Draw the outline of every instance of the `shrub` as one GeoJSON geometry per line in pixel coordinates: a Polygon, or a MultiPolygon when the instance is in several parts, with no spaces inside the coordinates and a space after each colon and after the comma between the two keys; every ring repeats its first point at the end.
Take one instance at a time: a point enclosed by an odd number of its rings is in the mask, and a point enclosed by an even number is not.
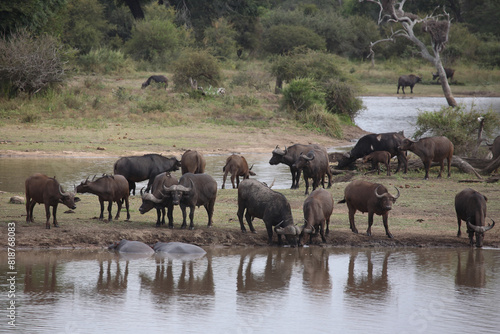
{"type": "Polygon", "coordinates": [[[233,59],[236,55],[237,45],[236,41],[237,33],[233,28],[231,24],[229,24],[225,18],[221,18],[214,22],[213,22],[211,27],[206,28],[204,32],[204,36],[205,36],[203,41],[205,46],[209,51],[212,55],[220,59],[233,59]]]}
{"type": "Polygon", "coordinates": [[[299,112],[306,111],[316,104],[322,104],[324,95],[322,91],[317,86],[316,82],[309,78],[304,78],[302,79],[298,79],[292,80],[288,86],[283,91],[283,97],[281,101],[282,108],[299,112]]]}
{"type": "Polygon", "coordinates": [[[186,50],[174,64],[175,71],[173,77],[173,81],[177,89],[181,89],[190,87],[190,78],[197,81],[199,86],[218,86],[222,76],[220,67],[217,59],[206,51],[200,51],[186,50]]]}
{"type": "Polygon", "coordinates": [[[121,73],[128,72],[131,70],[132,66],[131,62],[128,60],[122,52],[118,50],[116,51],[105,48],[100,48],[95,50],[91,50],[88,54],[82,55],[79,57],[78,61],[83,71],[87,72],[91,72],[104,74],[121,73]]]}
{"type": "Polygon", "coordinates": [[[8,91],[19,92],[25,92],[33,94],[54,84],[63,82],[65,78],[64,63],[64,59],[65,54],[62,49],[62,45],[54,38],[48,35],[43,35],[37,38],[34,37],[24,29],[12,35],[8,41],[5,37],[0,39],[0,79],[3,87],[11,87],[8,91]]]}
{"type": "Polygon", "coordinates": [[[325,40],[313,31],[303,26],[281,25],[277,25],[269,28],[263,35],[263,49],[270,53],[283,55],[293,50],[294,48],[302,46],[314,50],[325,50],[325,40]]]}
{"type": "Polygon", "coordinates": [[[343,114],[348,115],[352,122],[356,116],[364,107],[361,99],[357,97],[357,90],[354,85],[346,82],[341,82],[337,80],[334,80],[327,83],[325,90],[325,97],[326,107],[329,112],[336,114],[343,114]]]}
{"type": "Polygon", "coordinates": [[[463,104],[454,108],[450,107],[442,107],[440,111],[433,112],[431,111],[426,111],[419,113],[416,124],[417,130],[415,133],[415,138],[419,138],[426,134],[430,136],[446,136],[454,145],[456,154],[468,155],[472,152],[476,145],[477,134],[480,124],[478,117],[484,117],[484,131],[486,135],[491,135],[500,127],[500,120],[498,114],[492,110],[486,112],[474,109],[474,105],[468,112],[463,104]]]}

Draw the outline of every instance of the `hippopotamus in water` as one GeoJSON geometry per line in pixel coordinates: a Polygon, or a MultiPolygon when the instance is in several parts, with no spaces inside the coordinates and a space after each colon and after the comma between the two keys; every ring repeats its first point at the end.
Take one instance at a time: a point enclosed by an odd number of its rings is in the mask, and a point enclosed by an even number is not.
{"type": "Polygon", "coordinates": [[[153,247],[154,251],[158,254],[166,257],[184,260],[192,260],[204,256],[206,253],[206,251],[200,247],[195,245],[179,242],[171,242],[167,243],[161,242],[157,242],[153,247]]]}
{"type": "Polygon", "coordinates": [[[116,243],[113,244],[108,247],[108,249],[113,250],[120,253],[143,254],[147,255],[151,255],[155,252],[154,251],[151,247],[144,243],[139,241],[131,241],[124,239],[123,238],[120,242],[116,243]]]}

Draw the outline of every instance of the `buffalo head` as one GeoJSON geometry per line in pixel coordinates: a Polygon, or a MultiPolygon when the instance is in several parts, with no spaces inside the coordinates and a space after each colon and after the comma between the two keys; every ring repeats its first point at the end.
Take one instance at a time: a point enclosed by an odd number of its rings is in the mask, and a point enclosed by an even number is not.
{"type": "Polygon", "coordinates": [[[480,248],[481,247],[483,246],[484,233],[488,231],[494,227],[495,223],[495,221],[494,220],[490,218],[492,220],[492,224],[490,224],[487,226],[478,226],[471,224],[469,220],[467,222],[468,230],[475,234],[476,236],[476,247],[480,248]]]}
{"type": "Polygon", "coordinates": [[[285,227],[277,227],[275,228],[275,232],[279,235],[284,235],[287,240],[288,243],[294,248],[297,244],[297,237],[299,237],[302,232],[302,228],[296,225],[291,224],[285,227]]]}
{"type": "Polygon", "coordinates": [[[392,209],[392,203],[393,203],[400,197],[400,193],[398,189],[395,187],[398,193],[395,197],[388,192],[381,194],[378,193],[378,188],[382,185],[380,185],[374,190],[375,195],[379,200],[379,204],[382,209],[388,211],[392,209]]]}
{"type": "Polygon", "coordinates": [[[278,145],[277,145],[275,149],[272,152],[272,157],[269,162],[269,164],[274,165],[280,164],[284,155],[285,157],[287,150],[285,145],[285,150],[280,149],[278,145]]]}
{"type": "Polygon", "coordinates": [[[182,196],[187,195],[190,193],[194,186],[192,179],[191,181],[190,179],[191,187],[189,188],[182,185],[173,185],[167,188],[164,184],[163,186],[163,190],[162,194],[165,196],[171,195],[172,199],[172,203],[175,205],[179,205],[182,196]]]}

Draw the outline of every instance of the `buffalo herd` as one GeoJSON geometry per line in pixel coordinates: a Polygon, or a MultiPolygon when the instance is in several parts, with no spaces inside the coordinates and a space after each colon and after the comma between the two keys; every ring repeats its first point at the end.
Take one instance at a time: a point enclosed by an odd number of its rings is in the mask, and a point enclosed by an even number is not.
{"type": "MultiPolygon", "coordinates": [[[[218,185],[213,177],[205,173],[206,161],[202,153],[188,149],[179,160],[155,154],[119,158],[114,165],[114,174],[85,180],[75,187],[75,192],[65,192],[57,180],[42,174],[34,174],[25,180],[27,223],[33,222],[33,209],[36,203],[45,204],[46,216],[46,229],[50,228],[50,207],[53,206],[53,226],[59,227],[56,217],[57,207],[60,202],[71,209],[76,209],[75,203],[81,200],[74,193],[90,193],[97,196],[100,204],[100,220],[104,220],[104,202],[108,201],[108,220],[112,220],[112,203],[116,201],[117,209],[114,219],[119,219],[123,203],[130,220],[129,205],[130,192],[135,195],[135,182],[148,180],[147,187],[140,190],[142,202],[138,212],[144,214],[154,208],[157,212],[156,227],[165,226],[165,214],[168,218],[168,228],[174,228],[173,209],[177,204],[182,212],[182,229],[187,228],[187,211],[189,207],[189,229],[194,229],[194,212],[196,207],[204,206],[207,214],[207,227],[212,227],[218,185]],[[178,179],[170,173],[181,168],[182,176],[178,179]]],[[[290,246],[294,246],[312,242],[313,236],[320,235],[322,242],[326,242],[334,203],[331,192],[325,189],[332,186],[332,169],[326,149],[318,145],[296,144],[282,149],[278,145],[271,153],[270,165],[285,164],[290,167],[293,189],[299,188],[300,175],[303,174],[306,196],[303,205],[303,225],[294,224],[291,206],[286,197],[266,184],[249,176],[255,176],[244,157],[236,154],[229,156],[223,169],[224,174],[222,188],[224,190],[227,174],[231,174],[232,187],[237,189],[237,215],[242,233],[246,232],[244,218],[252,234],[256,232],[252,222],[255,217],[264,221],[270,245],[273,240],[273,234],[277,234],[278,244],[282,245],[282,235],[290,246]],[[312,179],[312,191],[309,195],[309,179],[312,179]],[[325,187],[325,176],[329,179],[325,187]]],[[[338,161],[337,169],[351,168],[358,158],[370,163],[380,172],[380,163],[384,165],[390,177],[390,159],[397,156],[398,166],[395,172],[408,170],[407,151],[412,152],[421,159],[425,170],[425,179],[429,179],[429,169],[432,161],[440,164],[438,179],[442,176],[446,158],[449,178],[454,148],[450,140],[444,136],[423,138],[416,141],[405,138],[402,132],[363,135],[349,152],[344,153],[338,161]]],[[[387,237],[394,238],[388,227],[388,215],[393,205],[400,196],[400,191],[395,187],[397,194],[393,195],[383,184],[354,180],[345,187],[344,198],[337,202],[347,204],[350,229],[358,234],[354,218],[357,211],[368,214],[368,228],[365,235],[371,236],[374,215],[381,215],[387,237]]],[[[482,247],[485,232],[494,227],[495,223],[487,224],[486,213],[487,197],[471,189],[465,189],[455,196],[455,207],[458,224],[457,237],[461,236],[461,221],[465,221],[471,245],[482,247]]],[[[495,145],[500,142],[499,137],[490,146],[494,156],[498,155],[495,145]]]]}

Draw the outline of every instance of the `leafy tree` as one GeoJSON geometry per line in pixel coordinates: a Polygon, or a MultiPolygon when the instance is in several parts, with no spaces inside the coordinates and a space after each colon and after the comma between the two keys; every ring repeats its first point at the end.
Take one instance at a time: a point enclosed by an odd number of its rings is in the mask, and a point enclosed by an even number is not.
{"type": "Polygon", "coordinates": [[[225,18],[220,18],[220,19],[212,23],[212,26],[206,29],[205,32],[204,44],[208,49],[211,54],[221,59],[228,59],[232,58],[236,55],[237,45],[235,40],[237,33],[233,28],[231,24],[229,24],[225,18]]]}
{"type": "Polygon", "coordinates": [[[31,31],[40,31],[66,4],[68,0],[9,0],[9,1],[0,1],[0,30],[4,35],[8,35],[14,32],[18,29],[25,28],[31,31]]]}
{"type": "Polygon", "coordinates": [[[220,66],[216,58],[204,50],[196,51],[198,50],[185,50],[179,58],[175,62],[173,67],[175,68],[173,79],[174,83],[178,89],[182,89],[190,87],[191,81],[196,81],[198,85],[210,86],[218,86],[222,77],[220,66]]]}
{"type": "Polygon", "coordinates": [[[323,38],[310,29],[300,26],[278,25],[279,26],[274,26],[265,31],[263,37],[263,49],[270,53],[283,55],[289,52],[294,48],[302,46],[315,50],[325,50],[325,42],[323,38]]]}
{"type": "Polygon", "coordinates": [[[315,81],[309,78],[297,78],[299,79],[292,80],[288,86],[283,91],[283,97],[281,101],[282,108],[299,112],[307,111],[309,109],[315,104],[322,104],[324,100],[324,94],[323,92],[315,81]]]}
{"type": "Polygon", "coordinates": [[[336,80],[330,80],[325,87],[325,95],[326,109],[330,112],[336,114],[343,114],[348,116],[353,123],[357,115],[364,107],[361,99],[357,97],[357,89],[353,84],[336,80]]]}
{"type": "Polygon", "coordinates": [[[100,47],[110,26],[104,16],[104,6],[97,0],[76,0],[68,3],[66,20],[64,25],[63,42],[78,50],[83,54],[88,53],[91,49],[100,47]]]}

